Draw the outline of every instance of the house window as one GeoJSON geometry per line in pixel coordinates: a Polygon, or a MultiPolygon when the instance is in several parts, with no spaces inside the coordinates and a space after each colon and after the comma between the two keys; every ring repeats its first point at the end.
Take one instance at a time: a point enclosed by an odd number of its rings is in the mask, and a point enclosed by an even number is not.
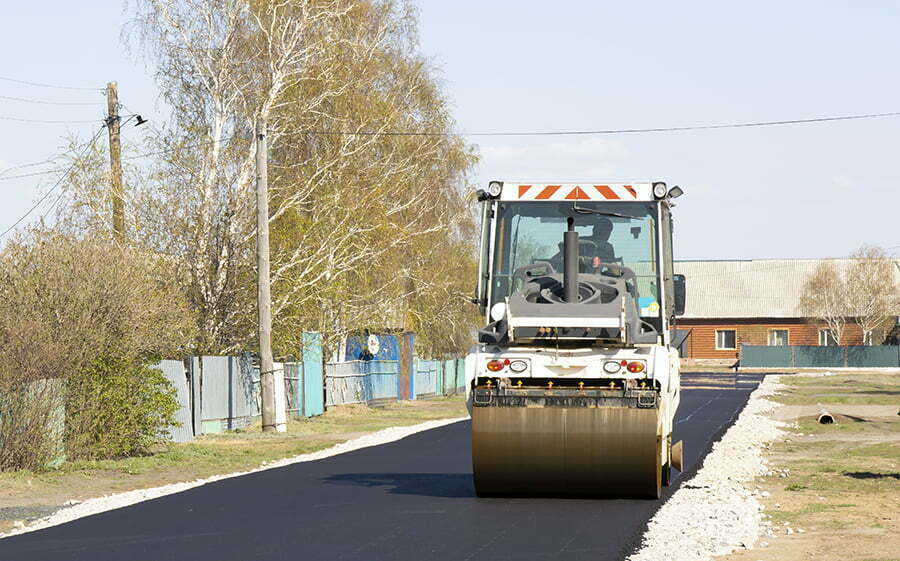
{"type": "Polygon", "coordinates": [[[820,346],[835,346],[839,345],[831,331],[826,329],[821,329],[823,330],[819,330],[819,342],[818,340],[820,346]]]}
{"type": "Polygon", "coordinates": [[[788,330],[774,329],[769,331],[768,336],[768,346],[787,346],[789,343],[788,330]]]}
{"type": "Polygon", "coordinates": [[[735,330],[716,330],[716,350],[736,350],[736,334],[735,330]]]}

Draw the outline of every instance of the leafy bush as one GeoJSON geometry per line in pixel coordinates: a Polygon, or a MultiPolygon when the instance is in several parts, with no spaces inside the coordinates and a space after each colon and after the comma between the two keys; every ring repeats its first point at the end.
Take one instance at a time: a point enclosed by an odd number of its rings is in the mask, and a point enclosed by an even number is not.
{"type": "Polygon", "coordinates": [[[158,357],[185,356],[195,336],[197,319],[180,287],[178,267],[167,257],[127,247],[104,237],[79,238],[45,230],[35,230],[8,243],[0,254],[0,457],[0,470],[38,467],[60,455],[59,446],[64,438],[69,456],[99,458],[138,453],[154,442],[172,418],[172,392],[160,374],[146,367],[158,357]],[[61,421],[63,400],[67,409],[64,432],[61,421]]]}
{"type": "Polygon", "coordinates": [[[165,441],[168,436],[166,428],[173,425],[178,407],[175,390],[159,370],[119,357],[104,356],[66,380],[65,444],[68,457],[72,459],[96,459],[115,458],[145,453],[152,445],[165,441]]]}

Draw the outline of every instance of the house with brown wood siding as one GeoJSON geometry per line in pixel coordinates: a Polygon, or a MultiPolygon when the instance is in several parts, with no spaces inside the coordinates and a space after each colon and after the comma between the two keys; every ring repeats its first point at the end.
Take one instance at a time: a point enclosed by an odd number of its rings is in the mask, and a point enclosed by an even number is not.
{"type": "MultiPolygon", "coordinates": [[[[850,320],[839,343],[834,340],[824,326],[799,314],[800,300],[806,280],[823,259],[762,259],[758,260],[725,260],[675,261],[675,272],[686,277],[686,294],[685,313],[676,320],[680,336],[682,358],[704,361],[736,362],[741,345],[864,345],[862,330],[850,320]]],[[[852,264],[850,259],[829,259],[840,271],[852,264]]],[[[895,262],[894,272],[896,281],[900,285],[900,263],[895,262]]]]}

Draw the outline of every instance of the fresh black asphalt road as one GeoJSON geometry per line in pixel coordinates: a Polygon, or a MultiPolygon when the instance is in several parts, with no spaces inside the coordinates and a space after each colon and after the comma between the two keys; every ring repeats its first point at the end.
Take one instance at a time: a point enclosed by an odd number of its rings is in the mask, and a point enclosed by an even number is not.
{"type": "MultiPolygon", "coordinates": [[[[0,561],[119,561],[388,560],[528,560],[621,559],[636,548],[647,522],[663,501],[614,499],[475,498],[471,478],[470,423],[459,422],[393,442],[323,459],[220,481],[179,493],[39,531],[0,540],[0,561]]],[[[686,472],[664,491],[664,501],[697,468],[698,462],[739,413],[760,377],[743,374],[686,375],[674,438],[684,440],[686,472]]]]}

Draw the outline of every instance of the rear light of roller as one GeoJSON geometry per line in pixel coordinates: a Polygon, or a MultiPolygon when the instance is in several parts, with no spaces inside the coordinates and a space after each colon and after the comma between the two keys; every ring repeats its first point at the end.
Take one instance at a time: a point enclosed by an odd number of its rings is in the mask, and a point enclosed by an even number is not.
{"type": "Polygon", "coordinates": [[[643,372],[645,368],[645,364],[640,361],[632,361],[627,364],[627,368],[628,372],[633,373],[638,373],[643,372]]]}
{"type": "Polygon", "coordinates": [[[487,365],[487,369],[492,372],[497,372],[503,369],[505,365],[504,361],[494,359],[488,362],[487,365]]]}

